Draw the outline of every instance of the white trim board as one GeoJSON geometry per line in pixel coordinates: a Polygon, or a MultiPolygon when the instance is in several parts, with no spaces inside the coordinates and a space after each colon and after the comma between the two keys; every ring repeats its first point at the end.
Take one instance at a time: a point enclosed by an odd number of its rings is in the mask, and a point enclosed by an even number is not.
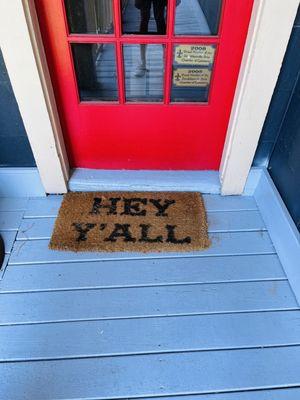
{"type": "MultiPolygon", "coordinates": [[[[69,191],[116,191],[120,190],[125,191],[197,191],[208,194],[220,194],[221,188],[218,171],[166,171],[108,170],[76,169],[72,171],[69,186],[69,191]]],[[[250,171],[244,193],[244,195],[251,195],[253,194],[260,176],[261,170],[255,168],[250,171]]]]}
{"type": "Polygon", "coordinates": [[[45,196],[45,191],[40,178],[37,168],[0,168],[0,197],[34,197],[45,196]]]}
{"type": "Polygon", "coordinates": [[[266,169],[262,169],[261,176],[256,189],[254,193],[254,197],[269,233],[272,241],[279,257],[298,302],[300,305],[300,234],[271,178],[266,169]]]}
{"type": "Polygon", "coordinates": [[[46,193],[61,193],[67,191],[68,169],[68,161],[61,130],[60,123],[42,41],[37,17],[33,0],[0,0],[0,45],[13,89],[33,153],[46,193]]]}
{"type": "Polygon", "coordinates": [[[240,71],[225,143],[220,170],[222,186],[222,195],[232,195],[242,193],[252,163],[269,106],[275,87],[293,26],[300,0],[254,0],[254,6],[240,71]]]}

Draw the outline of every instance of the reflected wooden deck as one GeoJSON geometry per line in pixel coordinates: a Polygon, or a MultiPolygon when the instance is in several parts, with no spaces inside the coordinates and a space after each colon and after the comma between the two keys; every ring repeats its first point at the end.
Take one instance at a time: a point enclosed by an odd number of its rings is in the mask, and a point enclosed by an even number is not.
{"type": "MultiPolygon", "coordinates": [[[[147,60],[147,72],[142,76],[135,76],[137,68],[141,62],[140,51],[139,45],[128,45],[123,48],[125,75],[126,95],[127,101],[136,101],[159,102],[163,100],[164,75],[164,61],[163,50],[160,45],[151,45],[147,46],[146,58],[147,60]]],[[[183,0],[177,8],[176,19],[176,34],[181,35],[191,32],[194,34],[210,35],[210,31],[205,17],[197,0],[183,0]]],[[[111,98],[112,93],[117,97],[116,88],[117,76],[115,62],[115,52],[113,47],[108,45],[104,45],[103,49],[96,62],[96,74],[97,82],[101,90],[101,96],[111,98]]],[[[127,6],[123,12],[123,31],[138,34],[139,30],[140,12],[134,5],[134,1],[130,0],[127,6]]],[[[174,92],[174,96],[188,99],[191,97],[190,90],[185,91],[181,88],[178,93],[174,92]]],[[[153,10],[151,10],[151,17],[149,23],[149,32],[156,32],[156,24],[153,15],[153,10]]],[[[202,98],[202,91],[200,90],[200,102],[202,98]]],[[[98,96],[94,92],[93,97],[98,96]]]]}
{"type": "Polygon", "coordinates": [[[2,272],[0,299],[0,399],[148,399],[152,398],[172,400],[297,400],[300,392],[300,310],[253,197],[224,197],[206,194],[205,199],[208,215],[210,236],[213,243],[211,248],[203,252],[146,254],[134,253],[69,253],[48,250],[48,243],[61,200],[60,196],[32,199],[0,199],[0,229],[6,241],[8,265],[2,272]]]}

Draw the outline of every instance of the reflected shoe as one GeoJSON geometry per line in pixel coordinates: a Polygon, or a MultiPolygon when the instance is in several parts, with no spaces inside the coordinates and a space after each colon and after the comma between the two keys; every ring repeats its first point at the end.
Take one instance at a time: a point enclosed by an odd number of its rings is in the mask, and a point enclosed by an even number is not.
{"type": "Polygon", "coordinates": [[[147,66],[142,65],[138,65],[140,66],[137,66],[136,71],[135,69],[134,76],[137,77],[143,77],[146,73],[148,71],[146,67],[147,66]]]}

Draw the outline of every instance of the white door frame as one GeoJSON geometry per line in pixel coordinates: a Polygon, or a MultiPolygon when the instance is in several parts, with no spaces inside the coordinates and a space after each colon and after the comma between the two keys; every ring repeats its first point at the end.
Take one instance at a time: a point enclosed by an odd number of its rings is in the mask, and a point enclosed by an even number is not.
{"type": "Polygon", "coordinates": [[[40,176],[46,193],[66,193],[67,185],[69,178],[69,165],[53,90],[43,45],[36,12],[33,0],[0,0],[0,45],[11,83],[20,111],[40,176]]]}
{"type": "Polygon", "coordinates": [[[277,81],[296,15],[300,0],[255,0],[237,86],[221,162],[220,175],[222,194],[238,194],[242,193],[250,170],[263,126],[277,81]]]}
{"type": "MultiPolygon", "coordinates": [[[[241,67],[220,168],[221,189],[223,194],[242,194],[252,162],[262,128],[274,90],[299,4],[299,0],[254,0],[254,6],[241,67]]],[[[46,193],[63,193],[67,191],[69,176],[69,166],[56,104],[35,8],[34,0],[0,0],[0,45],[14,92],[46,193]]]]}

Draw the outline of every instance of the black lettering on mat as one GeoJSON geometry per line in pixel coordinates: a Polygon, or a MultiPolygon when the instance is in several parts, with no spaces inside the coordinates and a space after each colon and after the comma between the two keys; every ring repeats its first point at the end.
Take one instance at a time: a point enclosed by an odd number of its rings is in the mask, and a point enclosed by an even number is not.
{"type": "Polygon", "coordinates": [[[152,226],[151,224],[140,224],[141,232],[141,236],[139,240],[139,242],[152,243],[163,243],[163,237],[160,235],[155,238],[150,238],[149,235],[149,231],[152,226]]]}
{"type": "Polygon", "coordinates": [[[175,230],[177,226],[175,225],[166,225],[166,229],[168,234],[166,242],[168,243],[175,244],[190,244],[192,240],[190,236],[188,236],[182,239],[177,239],[176,237],[175,230]]]}
{"type": "Polygon", "coordinates": [[[73,223],[72,225],[79,234],[77,238],[76,239],[77,242],[86,241],[88,232],[96,226],[96,224],[90,223],[85,223],[87,224],[81,223],[73,223]]]}
{"type": "Polygon", "coordinates": [[[124,212],[121,213],[121,215],[140,216],[144,216],[146,215],[146,211],[145,209],[141,210],[140,206],[142,205],[140,204],[147,205],[147,199],[145,198],[130,198],[128,199],[124,198],[124,212]]]}
{"type": "Polygon", "coordinates": [[[130,231],[130,224],[120,224],[116,223],[113,232],[108,236],[110,237],[105,238],[104,241],[109,242],[116,242],[118,238],[124,237],[123,241],[126,242],[136,242],[136,239],[132,237],[132,235],[130,231]]]}
{"type": "Polygon", "coordinates": [[[94,199],[94,203],[93,204],[92,209],[90,212],[90,214],[99,215],[100,213],[100,209],[108,209],[107,215],[117,215],[117,203],[122,199],[120,198],[109,198],[110,204],[107,204],[103,205],[102,202],[102,198],[95,197],[94,199]]]}
{"type": "Polygon", "coordinates": [[[163,200],[159,199],[150,199],[149,201],[156,207],[158,211],[155,215],[161,217],[161,216],[166,217],[169,215],[166,213],[165,212],[169,206],[176,203],[175,200],[170,200],[166,199],[164,202],[164,204],[160,204],[160,202],[163,200]]]}

